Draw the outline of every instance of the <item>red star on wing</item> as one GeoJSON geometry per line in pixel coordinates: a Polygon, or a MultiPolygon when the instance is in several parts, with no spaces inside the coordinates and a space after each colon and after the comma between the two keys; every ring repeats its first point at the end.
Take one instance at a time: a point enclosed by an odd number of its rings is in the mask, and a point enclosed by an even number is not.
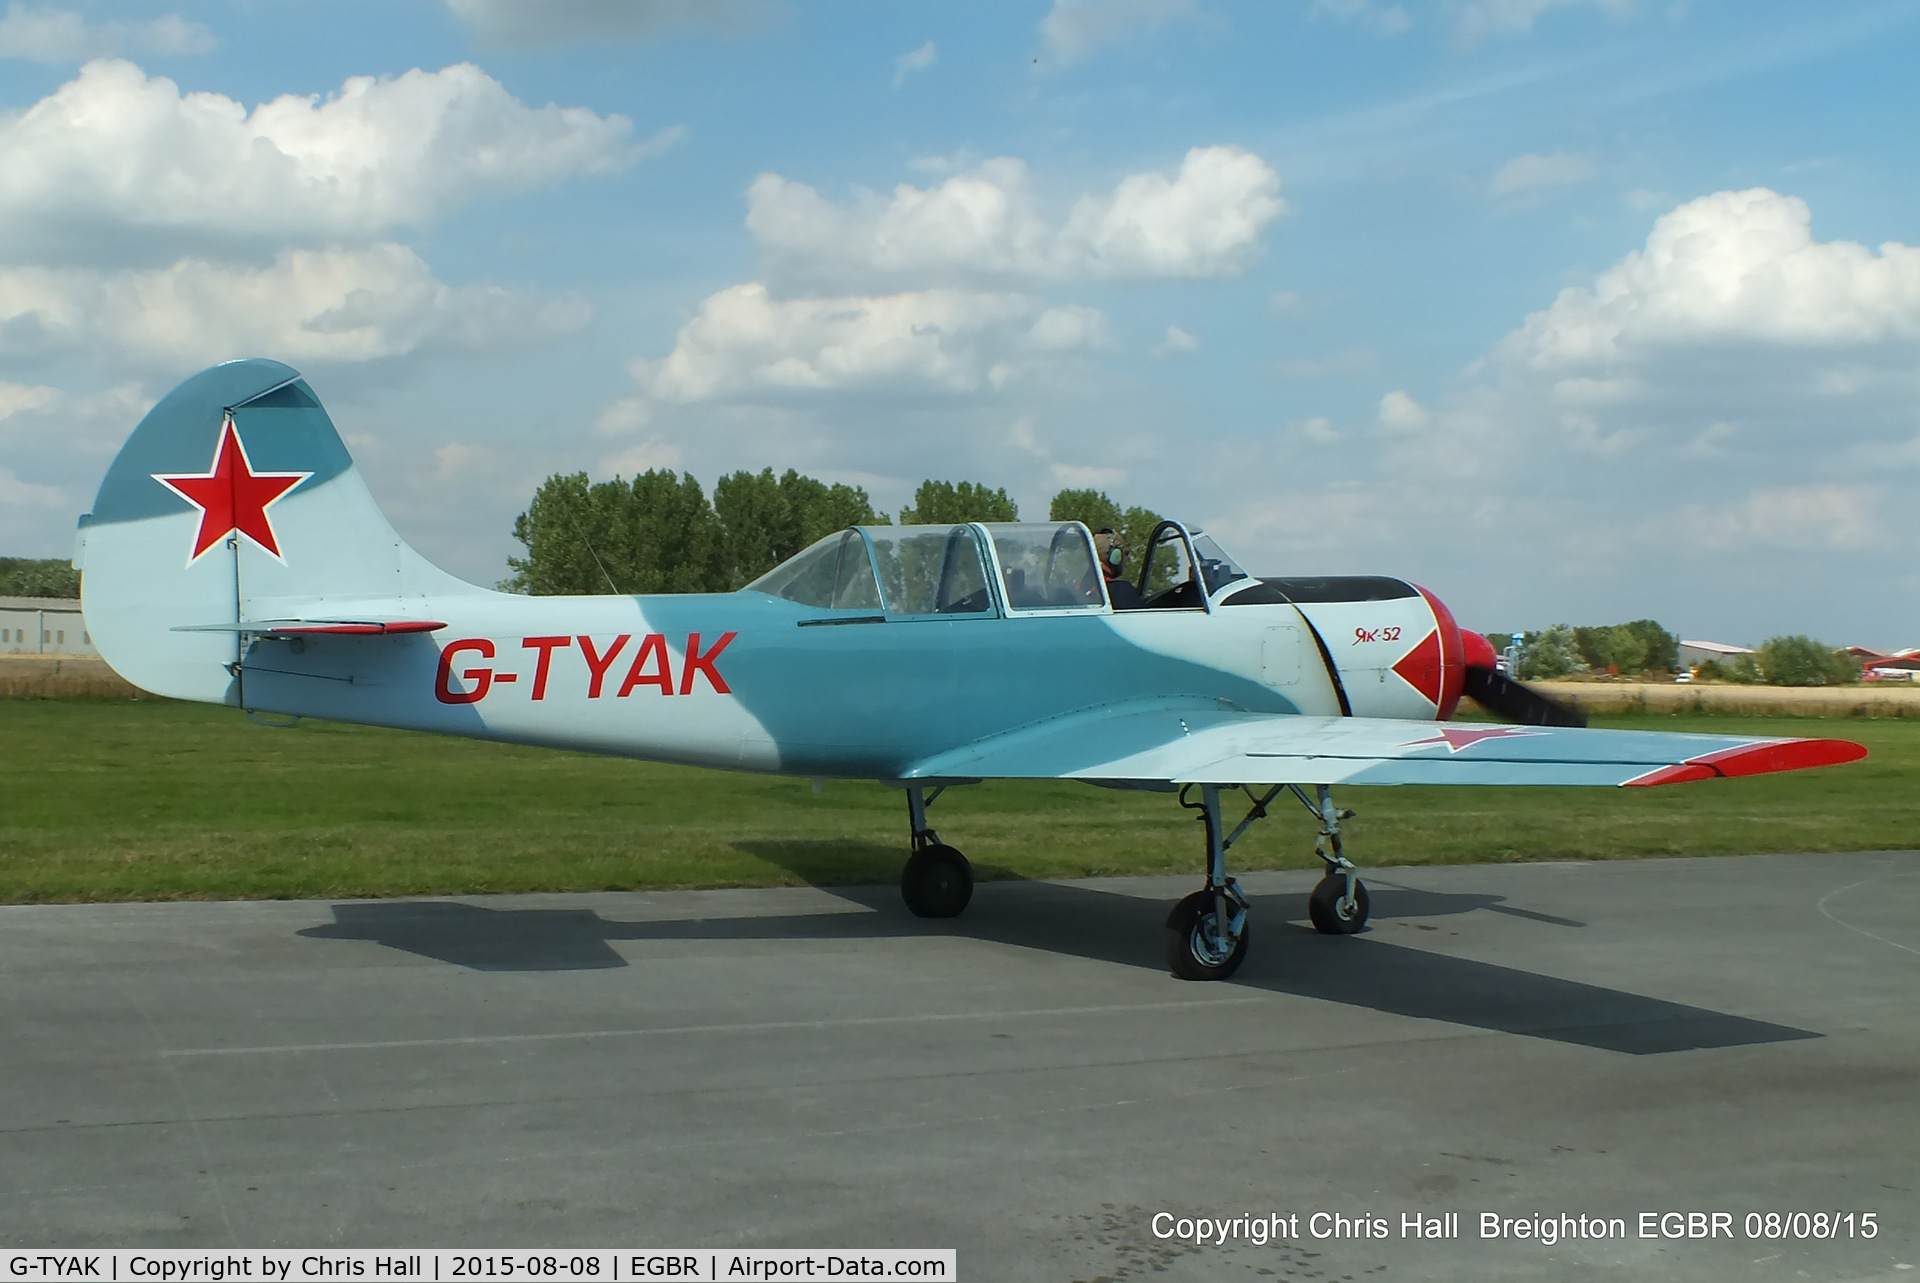
{"type": "Polygon", "coordinates": [[[1445,744],[1451,754],[1485,740],[1524,737],[1542,734],[1541,732],[1509,727],[1493,727],[1471,728],[1443,727],[1432,737],[1406,743],[1403,747],[1445,744]]]}
{"type": "Polygon", "coordinates": [[[149,474],[200,510],[202,515],[189,565],[231,533],[237,532],[277,559],[282,558],[266,509],[313,473],[309,472],[255,472],[230,416],[224,422],[212,465],[206,474],[149,474]]]}

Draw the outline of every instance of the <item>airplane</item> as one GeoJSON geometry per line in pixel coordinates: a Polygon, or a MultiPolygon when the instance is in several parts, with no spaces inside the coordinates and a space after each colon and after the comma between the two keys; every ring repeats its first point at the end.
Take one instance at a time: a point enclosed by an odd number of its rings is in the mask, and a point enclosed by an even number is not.
{"type": "Polygon", "coordinates": [[[1498,673],[1493,649],[1425,588],[1388,576],[1254,577],[1202,530],[1163,520],[1153,532],[1135,575],[1110,581],[1086,525],[1070,522],[851,527],[820,540],[734,593],[533,597],[480,588],[441,571],[409,547],[381,514],[318,397],[293,367],[246,358],[190,376],[145,415],[111,464],[75,541],[86,623],[97,650],[131,684],[159,695],[244,709],[752,772],[879,781],[904,790],[910,831],[900,890],[912,914],[935,919],[961,914],[973,893],[970,863],[930,825],[929,808],[947,787],[995,779],[1071,779],[1111,788],[1169,792],[1205,822],[1204,884],[1171,908],[1163,936],[1170,971],[1192,981],[1230,978],[1248,952],[1250,903],[1226,867],[1229,849],[1284,796],[1313,813],[1325,874],[1307,900],[1311,924],[1332,936],[1362,930],[1369,896],[1346,850],[1333,786],[1415,784],[1650,786],[1834,765],[1867,756],[1854,742],[1586,729],[1577,715],[1498,673]],[[1469,693],[1514,724],[1468,724],[1449,720],[1469,693]]]}

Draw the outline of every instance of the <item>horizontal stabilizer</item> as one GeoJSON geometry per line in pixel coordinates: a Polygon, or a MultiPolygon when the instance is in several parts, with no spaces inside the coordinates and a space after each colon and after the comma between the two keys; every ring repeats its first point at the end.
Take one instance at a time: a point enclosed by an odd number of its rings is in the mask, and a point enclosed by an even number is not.
{"type": "Polygon", "coordinates": [[[444,622],[420,619],[294,619],[246,620],[228,623],[176,626],[170,631],[228,633],[262,637],[287,637],[316,635],[375,636],[433,632],[448,627],[444,622]]]}

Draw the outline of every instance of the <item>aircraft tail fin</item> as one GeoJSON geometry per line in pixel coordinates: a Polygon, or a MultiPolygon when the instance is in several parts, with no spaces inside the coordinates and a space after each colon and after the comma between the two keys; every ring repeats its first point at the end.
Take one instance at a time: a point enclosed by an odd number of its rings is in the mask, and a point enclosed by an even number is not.
{"type": "Polygon", "coordinates": [[[326,412],[298,371],[278,362],[251,358],[212,367],[186,380],[148,411],[110,466],[90,513],[81,519],[74,561],[82,573],[83,609],[93,644],[116,671],[142,689],[174,698],[242,704],[237,671],[252,620],[347,619],[427,619],[432,599],[484,592],[439,570],[407,546],[380,512],[326,412]]]}

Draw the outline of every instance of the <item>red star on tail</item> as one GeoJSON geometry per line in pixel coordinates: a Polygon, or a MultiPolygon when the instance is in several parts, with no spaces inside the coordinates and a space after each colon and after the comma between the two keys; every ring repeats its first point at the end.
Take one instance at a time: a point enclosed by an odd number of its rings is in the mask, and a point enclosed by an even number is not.
{"type": "Polygon", "coordinates": [[[282,558],[266,509],[313,473],[309,472],[254,472],[231,418],[225,419],[211,468],[205,474],[151,474],[153,478],[201,510],[202,515],[189,565],[231,533],[237,532],[277,559],[282,558]]]}

